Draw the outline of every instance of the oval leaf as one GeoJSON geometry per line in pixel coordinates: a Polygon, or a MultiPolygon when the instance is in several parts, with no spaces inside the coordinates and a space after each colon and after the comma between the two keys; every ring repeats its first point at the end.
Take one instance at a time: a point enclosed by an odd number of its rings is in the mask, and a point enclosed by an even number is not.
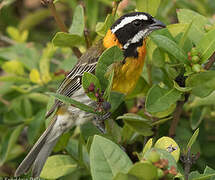
{"type": "Polygon", "coordinates": [[[103,137],[96,135],[95,135],[91,146],[90,153],[90,157],[91,173],[93,180],[109,180],[113,178],[118,172],[127,173],[129,169],[132,165],[131,161],[125,152],[117,145],[111,141],[103,137]]]}
{"type": "Polygon", "coordinates": [[[77,164],[75,164],[75,162],[70,156],[66,155],[53,155],[55,156],[50,156],[47,160],[44,166],[40,176],[42,178],[51,179],[55,179],[66,175],[71,173],[75,170],[77,169],[77,164]]]}

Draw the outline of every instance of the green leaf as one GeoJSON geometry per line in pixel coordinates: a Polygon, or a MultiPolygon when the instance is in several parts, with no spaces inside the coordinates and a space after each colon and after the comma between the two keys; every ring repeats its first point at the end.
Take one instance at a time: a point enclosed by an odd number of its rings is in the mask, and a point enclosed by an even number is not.
{"type": "Polygon", "coordinates": [[[109,180],[113,178],[118,172],[127,173],[129,169],[132,165],[131,161],[125,152],[117,145],[111,141],[103,137],[96,135],[95,135],[92,143],[90,151],[90,155],[91,173],[93,180],[101,180],[101,179],[105,180],[109,180]],[[105,171],[105,176],[104,174],[105,171]]]}
{"type": "Polygon", "coordinates": [[[71,157],[67,155],[53,155],[48,158],[44,166],[40,176],[42,178],[50,179],[54,179],[67,175],[71,173],[75,170],[77,169],[77,165],[71,157]]]}
{"type": "Polygon", "coordinates": [[[203,37],[196,46],[196,47],[200,53],[201,54],[200,59],[201,57],[201,62],[203,63],[207,61],[212,55],[215,51],[215,38],[214,40],[215,34],[215,27],[214,29],[210,31],[206,34],[203,37]]]}
{"type": "Polygon", "coordinates": [[[61,102],[68,103],[84,111],[89,112],[95,114],[100,114],[100,113],[96,111],[93,107],[83,104],[82,103],[75,100],[69,97],[55,93],[48,92],[50,93],[46,93],[48,94],[52,96],[53,96],[61,101],[61,102]]]}
{"type": "Polygon", "coordinates": [[[97,64],[95,73],[101,84],[102,88],[106,88],[108,84],[108,81],[106,77],[105,78],[106,70],[107,72],[109,66],[113,63],[118,61],[122,61],[124,58],[123,54],[120,48],[116,46],[114,46],[104,51],[103,53],[100,57],[97,64]]]}
{"type": "Polygon", "coordinates": [[[75,9],[73,17],[72,25],[70,26],[69,31],[70,34],[75,34],[81,36],[83,35],[84,27],[84,10],[82,6],[80,5],[78,5],[75,9]]]}
{"type": "Polygon", "coordinates": [[[39,65],[40,69],[41,78],[44,83],[48,83],[51,79],[50,68],[50,62],[53,56],[56,51],[56,49],[52,44],[48,43],[46,47],[46,48],[43,49],[42,55],[40,59],[39,65]]]}
{"type": "Polygon", "coordinates": [[[155,66],[160,68],[164,66],[165,64],[165,57],[164,53],[160,48],[156,48],[153,52],[152,59],[153,66],[154,64],[155,66]]]}
{"type": "Polygon", "coordinates": [[[156,148],[152,148],[150,149],[144,154],[144,158],[147,159],[148,159],[149,156],[151,151],[155,151],[159,153],[160,155],[160,159],[167,159],[168,161],[168,165],[167,169],[170,169],[172,165],[173,166],[177,168],[176,160],[174,158],[171,154],[171,152],[170,154],[167,150],[156,148]]]}
{"type": "Polygon", "coordinates": [[[46,95],[41,93],[33,92],[34,93],[30,93],[26,95],[28,98],[36,102],[42,103],[46,103],[44,104],[48,103],[49,99],[50,98],[46,95]]]}
{"type": "Polygon", "coordinates": [[[114,112],[120,105],[124,100],[125,96],[124,94],[116,92],[111,92],[110,95],[109,100],[108,98],[108,102],[111,104],[111,108],[110,112],[114,112]]]}
{"type": "Polygon", "coordinates": [[[158,8],[160,4],[160,0],[136,0],[136,4],[137,10],[142,12],[146,12],[152,15],[152,16],[156,16],[158,8]]]}
{"type": "Polygon", "coordinates": [[[192,88],[188,87],[180,87],[176,81],[173,81],[174,85],[174,88],[181,92],[189,92],[193,89],[192,88]]]}
{"type": "Polygon", "coordinates": [[[186,147],[185,153],[187,154],[189,150],[191,150],[192,145],[194,144],[198,136],[199,132],[199,127],[193,134],[188,143],[186,147]]]}
{"type": "Polygon", "coordinates": [[[135,176],[136,177],[140,180],[152,180],[157,179],[157,169],[153,164],[145,162],[144,163],[140,162],[136,162],[138,163],[135,163],[131,169],[129,170],[128,174],[131,175],[135,176]]]}
{"type": "Polygon", "coordinates": [[[194,74],[190,76],[186,79],[186,87],[188,87],[192,88],[192,94],[194,94],[194,95],[202,98],[207,96],[211,94],[215,89],[215,71],[204,71],[206,72],[202,72],[195,74],[194,74]]]}
{"type": "Polygon", "coordinates": [[[144,155],[152,146],[153,142],[153,138],[150,138],[145,145],[142,151],[142,155],[144,155]]]}
{"type": "Polygon", "coordinates": [[[2,68],[5,72],[14,74],[19,75],[23,75],[25,74],[24,69],[24,67],[22,63],[16,60],[11,60],[13,61],[8,61],[3,64],[2,67],[2,68]]]}
{"type": "Polygon", "coordinates": [[[208,19],[205,17],[199,14],[198,13],[188,9],[181,9],[177,11],[177,15],[180,23],[191,23],[192,21],[192,25],[189,31],[188,36],[196,45],[201,39],[204,35],[205,31],[204,30],[204,26],[209,23],[208,19]]]}
{"type": "Polygon", "coordinates": [[[33,144],[38,136],[40,132],[40,128],[43,122],[44,122],[46,110],[45,109],[40,111],[39,111],[31,121],[28,128],[28,132],[27,135],[29,144],[33,145],[33,144]]]}
{"type": "Polygon", "coordinates": [[[144,136],[149,136],[153,134],[152,129],[151,131],[152,126],[150,125],[150,121],[138,115],[130,113],[128,113],[121,116],[117,117],[117,119],[123,119],[126,124],[139,133],[144,136]]]}
{"type": "Polygon", "coordinates": [[[96,101],[97,99],[96,95],[95,97],[95,92],[97,92],[98,88],[100,93],[101,91],[101,86],[99,81],[97,77],[94,75],[90,73],[86,72],[84,72],[84,75],[82,77],[82,85],[85,91],[89,98],[91,98],[91,99],[96,101]],[[94,92],[88,92],[88,89],[93,82],[95,89],[94,87],[94,92]]]}
{"type": "Polygon", "coordinates": [[[10,130],[7,134],[6,133],[2,143],[1,144],[0,161],[0,165],[3,165],[7,160],[10,153],[15,145],[16,142],[24,126],[25,125],[20,125],[15,128],[10,130]]]}
{"type": "Polygon", "coordinates": [[[113,14],[108,14],[106,18],[104,23],[100,22],[101,23],[97,23],[96,28],[96,30],[97,34],[103,37],[105,36],[107,32],[110,28],[113,23],[114,19],[115,18],[111,15],[113,14]]]}
{"type": "Polygon", "coordinates": [[[82,45],[84,44],[84,40],[83,37],[78,36],[80,35],[66,33],[64,32],[60,32],[56,33],[56,34],[52,40],[52,42],[55,46],[66,47],[72,47],[82,45]]]}
{"type": "Polygon", "coordinates": [[[201,107],[197,106],[197,107],[192,108],[192,112],[190,120],[190,124],[193,131],[194,130],[198,127],[199,127],[199,126],[203,120],[206,115],[210,113],[208,111],[208,107],[201,107]]]}
{"type": "Polygon", "coordinates": [[[148,92],[146,99],[146,110],[149,112],[155,113],[156,112],[161,112],[167,110],[172,105],[178,101],[181,97],[181,93],[175,89],[169,89],[171,90],[164,89],[158,86],[159,85],[154,85],[148,92]]]}
{"type": "Polygon", "coordinates": [[[159,35],[152,35],[150,36],[151,38],[158,46],[160,48],[166,52],[168,52],[170,54],[180,62],[188,64],[186,63],[188,63],[187,56],[183,50],[172,40],[166,37],[167,36],[159,35]]]}
{"type": "Polygon", "coordinates": [[[114,180],[138,180],[140,179],[132,175],[129,174],[125,174],[120,172],[118,173],[117,174],[113,179],[114,180]]]}
{"type": "Polygon", "coordinates": [[[20,76],[6,75],[5,76],[1,76],[0,78],[0,82],[6,82],[21,83],[28,83],[31,81],[27,78],[25,78],[20,76]]]}

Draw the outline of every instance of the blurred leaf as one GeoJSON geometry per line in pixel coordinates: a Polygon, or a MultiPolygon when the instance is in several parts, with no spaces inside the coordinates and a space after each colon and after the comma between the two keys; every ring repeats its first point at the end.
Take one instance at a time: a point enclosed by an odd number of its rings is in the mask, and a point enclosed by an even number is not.
{"type": "Polygon", "coordinates": [[[189,175],[189,180],[208,180],[213,177],[215,177],[215,173],[211,174],[201,174],[197,171],[192,171],[189,175]]]}
{"type": "Polygon", "coordinates": [[[207,72],[202,72],[195,74],[194,74],[190,76],[186,79],[186,86],[192,88],[192,94],[194,94],[194,95],[202,98],[207,96],[211,94],[215,89],[215,71],[205,71],[207,72]]]}
{"type": "Polygon", "coordinates": [[[42,82],[39,71],[36,69],[32,69],[29,75],[30,80],[34,83],[36,83],[40,85],[42,85],[42,82]]]}
{"type": "Polygon", "coordinates": [[[17,29],[17,28],[10,26],[6,28],[6,30],[10,37],[17,42],[18,42],[22,43],[26,41],[28,37],[28,31],[26,30],[22,32],[17,29]]]}
{"type": "Polygon", "coordinates": [[[31,81],[28,79],[20,76],[6,75],[5,76],[1,76],[0,78],[0,82],[6,82],[21,83],[28,83],[31,81]]]}
{"type": "Polygon", "coordinates": [[[201,62],[204,63],[210,58],[215,51],[215,38],[214,40],[215,34],[215,29],[213,29],[203,36],[203,37],[199,42],[196,47],[200,53],[201,54],[200,59],[201,57],[201,62]]]}
{"type": "Polygon", "coordinates": [[[37,66],[39,58],[39,54],[36,49],[33,45],[33,43],[30,47],[28,44],[20,43],[18,43],[14,45],[9,47],[1,48],[0,51],[0,57],[7,60],[15,60],[20,61],[23,65],[24,66],[29,70],[36,68],[37,68],[37,66]]]}
{"type": "Polygon", "coordinates": [[[37,9],[39,10],[30,13],[26,16],[24,16],[24,17],[19,23],[19,29],[22,31],[26,29],[28,30],[32,28],[41,22],[48,17],[51,16],[50,10],[48,9],[37,9]]]}
{"type": "Polygon", "coordinates": [[[46,110],[40,110],[33,118],[30,123],[28,127],[27,135],[29,144],[32,145],[33,145],[33,144],[37,138],[40,132],[40,128],[43,122],[44,122],[46,110]]]}
{"type": "Polygon", "coordinates": [[[11,129],[7,134],[6,133],[2,143],[1,154],[0,152],[1,156],[0,161],[0,165],[2,165],[6,162],[9,155],[17,140],[24,126],[22,125],[20,125],[15,128],[16,129],[11,129]]]}
{"type": "Polygon", "coordinates": [[[129,171],[128,174],[131,175],[135,176],[136,177],[140,180],[153,180],[158,178],[157,175],[157,169],[153,164],[145,162],[146,163],[138,162],[136,163],[135,163],[129,171]]]}
{"type": "Polygon", "coordinates": [[[204,35],[205,31],[204,30],[204,26],[209,22],[206,17],[203,16],[199,14],[198,13],[188,9],[181,9],[177,11],[177,15],[180,23],[191,23],[192,21],[192,25],[189,31],[188,36],[196,45],[201,39],[204,35]]]}
{"type": "Polygon", "coordinates": [[[109,100],[108,98],[108,102],[111,104],[111,108],[110,112],[114,112],[120,105],[123,101],[125,97],[125,95],[121,93],[115,92],[111,92],[110,95],[109,100]]]}
{"type": "Polygon", "coordinates": [[[98,22],[99,10],[99,1],[91,0],[84,0],[86,7],[86,17],[87,17],[86,21],[88,25],[88,26],[91,30],[95,31],[95,27],[97,20],[98,22]]]}
{"type": "Polygon", "coordinates": [[[114,46],[104,51],[102,55],[100,57],[97,64],[95,73],[97,77],[100,81],[102,88],[106,88],[108,83],[107,77],[106,79],[105,77],[106,71],[107,71],[109,66],[113,63],[118,61],[122,61],[124,57],[122,52],[120,48],[116,46],[114,46]]]}
{"type": "Polygon", "coordinates": [[[90,73],[86,72],[84,72],[84,75],[82,77],[82,85],[85,91],[89,98],[91,98],[91,99],[96,101],[97,100],[97,96],[96,98],[95,94],[99,89],[100,94],[101,92],[101,86],[99,81],[97,77],[94,75],[90,73]],[[93,84],[94,85],[93,88],[94,86],[94,91],[92,92],[87,92],[89,91],[89,87],[93,84]]]}
{"type": "Polygon", "coordinates": [[[120,172],[118,173],[117,173],[115,177],[114,176],[113,180],[138,180],[140,179],[132,175],[129,174],[125,174],[120,172]]]}
{"type": "Polygon", "coordinates": [[[136,0],[136,4],[137,10],[141,12],[145,12],[151,14],[153,17],[156,16],[158,8],[160,4],[160,0],[136,0]]]}
{"type": "Polygon", "coordinates": [[[195,99],[191,102],[190,107],[193,108],[198,106],[202,106],[215,105],[215,92],[214,90],[211,94],[203,98],[195,97],[195,99]]]}
{"type": "Polygon", "coordinates": [[[192,130],[195,130],[198,126],[199,128],[199,126],[203,120],[206,114],[207,116],[208,112],[208,108],[206,107],[194,107],[193,109],[192,107],[192,112],[190,120],[190,122],[192,130]]]}
{"type": "Polygon", "coordinates": [[[91,170],[92,178],[95,180],[107,179],[107,180],[111,179],[119,172],[127,173],[129,168],[133,165],[131,161],[125,152],[117,145],[111,141],[103,137],[96,135],[95,134],[91,147],[90,152],[90,156],[91,170]],[[106,171],[105,176],[104,175],[104,171],[105,173],[106,171]]]}
{"type": "Polygon", "coordinates": [[[63,60],[59,66],[59,69],[62,69],[66,71],[72,71],[70,70],[74,67],[78,60],[76,57],[77,56],[69,56],[69,57],[63,60]]]}
{"type": "Polygon", "coordinates": [[[144,155],[152,146],[153,142],[153,138],[150,138],[146,143],[142,151],[142,155],[144,155]]]}
{"type": "Polygon", "coordinates": [[[148,92],[146,99],[146,104],[145,104],[147,112],[153,112],[151,113],[159,112],[167,110],[170,106],[178,101],[181,97],[181,93],[175,89],[169,89],[171,90],[164,89],[158,86],[159,85],[154,85],[148,92]]]}
{"type": "Polygon", "coordinates": [[[53,150],[55,153],[61,151],[65,149],[69,141],[70,136],[71,136],[69,132],[64,133],[62,136],[61,135],[58,141],[53,150]]]}
{"type": "Polygon", "coordinates": [[[57,32],[52,40],[52,42],[55,46],[64,47],[72,47],[82,45],[84,44],[84,38],[79,36],[80,35],[66,33],[64,32],[57,32]]]}
{"type": "Polygon", "coordinates": [[[150,125],[150,121],[138,115],[130,113],[128,113],[121,116],[117,117],[117,119],[123,119],[125,123],[139,133],[144,136],[149,136],[153,134],[152,129],[151,131],[152,126],[150,125]]]}
{"type": "Polygon", "coordinates": [[[70,34],[75,34],[81,36],[83,35],[84,27],[84,11],[82,6],[80,5],[78,5],[75,9],[73,17],[72,25],[70,26],[69,31],[70,34]]]}
{"type": "Polygon", "coordinates": [[[199,127],[193,134],[188,143],[186,148],[185,153],[187,154],[189,150],[191,150],[192,145],[194,144],[198,136],[199,132],[199,127]]]}
{"type": "Polygon", "coordinates": [[[153,65],[154,65],[160,68],[164,66],[165,64],[165,57],[164,53],[161,49],[157,47],[153,52],[152,59],[152,61],[153,65]]]}
{"type": "Polygon", "coordinates": [[[114,19],[115,18],[111,15],[113,14],[108,14],[106,18],[104,23],[101,22],[97,23],[96,28],[96,30],[97,34],[103,37],[105,36],[107,32],[110,28],[113,23],[114,19]]]}
{"type": "Polygon", "coordinates": [[[36,102],[45,103],[45,104],[48,103],[49,97],[46,95],[41,93],[33,92],[34,93],[29,93],[27,96],[28,98],[36,102]]]}
{"type": "Polygon", "coordinates": [[[48,158],[42,170],[40,177],[42,178],[51,179],[55,179],[66,175],[71,173],[75,170],[77,169],[77,164],[75,162],[70,156],[66,155],[53,155],[48,158]]]}
{"type": "Polygon", "coordinates": [[[180,62],[187,64],[188,62],[187,57],[184,51],[173,41],[165,36],[161,35],[151,35],[151,39],[158,45],[158,47],[167,52],[170,54],[180,62]]]}
{"type": "Polygon", "coordinates": [[[33,111],[33,109],[32,104],[28,98],[24,98],[23,101],[23,107],[25,107],[21,110],[23,111],[26,118],[28,118],[32,117],[33,111]]]}
{"type": "Polygon", "coordinates": [[[68,104],[68,103],[84,111],[89,112],[95,114],[100,114],[100,113],[96,111],[93,107],[83,104],[82,103],[75,100],[71,98],[60,94],[54,93],[48,92],[50,93],[46,93],[48,94],[55,97],[56,98],[60,100],[60,101],[68,104]]]}
{"type": "Polygon", "coordinates": [[[14,74],[19,75],[23,75],[25,74],[24,69],[24,67],[22,63],[18,61],[14,60],[10,61],[8,61],[3,64],[2,67],[2,68],[5,72],[14,74]]]}
{"type": "Polygon", "coordinates": [[[42,55],[40,59],[39,66],[40,68],[41,78],[44,83],[48,83],[51,79],[50,70],[50,63],[51,59],[53,56],[56,50],[56,49],[52,44],[48,43],[46,47],[46,48],[43,49],[42,55]]]}

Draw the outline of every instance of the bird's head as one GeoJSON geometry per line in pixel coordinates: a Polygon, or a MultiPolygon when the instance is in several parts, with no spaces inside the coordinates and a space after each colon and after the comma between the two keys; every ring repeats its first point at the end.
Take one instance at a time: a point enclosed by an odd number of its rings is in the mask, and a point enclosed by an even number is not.
{"type": "Polygon", "coordinates": [[[137,56],[137,52],[136,51],[137,47],[139,47],[143,45],[143,41],[152,31],[166,27],[163,23],[151,16],[150,14],[142,12],[131,12],[133,13],[126,14],[122,16],[118,19],[115,22],[108,31],[104,39],[103,43],[106,48],[112,47],[112,46],[116,45],[120,47],[124,52],[124,55],[127,57],[133,56],[137,56]]]}

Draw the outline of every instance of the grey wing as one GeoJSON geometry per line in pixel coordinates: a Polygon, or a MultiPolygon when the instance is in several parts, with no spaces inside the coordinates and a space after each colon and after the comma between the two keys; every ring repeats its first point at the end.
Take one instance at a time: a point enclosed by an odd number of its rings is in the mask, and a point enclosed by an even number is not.
{"type": "MultiPolygon", "coordinates": [[[[97,61],[95,62],[90,64],[84,63],[82,64],[78,63],[70,72],[65,78],[60,85],[57,91],[57,93],[61,94],[65,96],[71,97],[74,93],[75,92],[81,88],[82,84],[81,82],[84,72],[93,72],[95,69],[97,62],[97,61]]],[[[62,102],[56,99],[54,104],[51,109],[47,112],[46,117],[46,118],[50,116],[55,110],[57,108],[60,106],[62,102]]]]}

